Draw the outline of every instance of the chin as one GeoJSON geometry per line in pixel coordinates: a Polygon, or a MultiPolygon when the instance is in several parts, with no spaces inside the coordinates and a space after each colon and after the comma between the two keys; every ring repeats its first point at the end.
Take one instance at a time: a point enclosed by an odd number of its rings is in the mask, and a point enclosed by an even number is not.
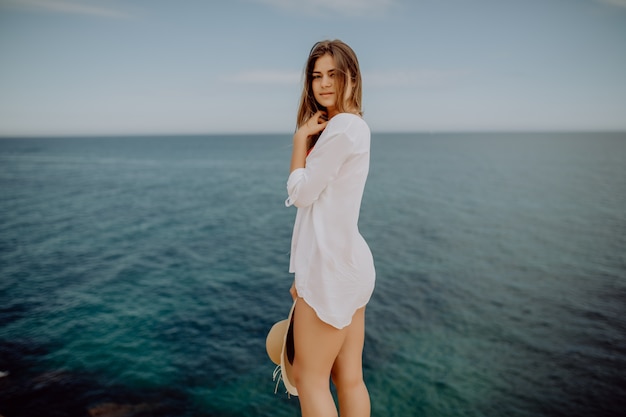
{"type": "Polygon", "coordinates": [[[335,104],[333,101],[327,100],[321,100],[323,101],[317,100],[317,103],[326,110],[330,107],[332,107],[331,108],[335,106],[335,104]]]}

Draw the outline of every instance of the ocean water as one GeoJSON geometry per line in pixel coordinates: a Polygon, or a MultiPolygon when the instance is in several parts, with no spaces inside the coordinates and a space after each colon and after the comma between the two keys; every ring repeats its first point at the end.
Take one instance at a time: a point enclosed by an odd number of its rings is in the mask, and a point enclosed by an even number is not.
{"type": "MultiPolygon", "coordinates": [[[[290,306],[288,252],[295,209],[283,207],[291,141],[289,136],[217,136],[0,139],[0,416],[299,416],[297,399],[274,391],[273,366],[265,352],[265,335],[273,323],[285,316],[290,306]]],[[[359,225],[373,252],[377,270],[377,285],[367,313],[364,371],[375,416],[497,417],[626,416],[626,133],[529,134],[373,134],[371,168],[359,225]]]]}

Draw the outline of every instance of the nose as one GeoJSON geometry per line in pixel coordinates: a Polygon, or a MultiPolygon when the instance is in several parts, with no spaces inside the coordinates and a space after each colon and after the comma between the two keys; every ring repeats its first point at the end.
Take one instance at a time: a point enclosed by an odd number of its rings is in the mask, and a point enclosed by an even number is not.
{"type": "Polygon", "coordinates": [[[331,77],[327,75],[325,75],[322,77],[322,81],[321,85],[324,87],[328,87],[331,86],[331,77]]]}

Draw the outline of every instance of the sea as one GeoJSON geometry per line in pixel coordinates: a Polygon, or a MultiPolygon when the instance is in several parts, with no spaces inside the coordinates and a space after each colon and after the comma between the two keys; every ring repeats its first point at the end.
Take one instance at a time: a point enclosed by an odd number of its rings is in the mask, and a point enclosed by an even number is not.
{"type": "MultiPolygon", "coordinates": [[[[289,291],[293,278],[288,272],[290,241],[296,209],[284,205],[291,147],[291,135],[250,135],[0,138],[0,415],[4,417],[192,417],[299,416],[299,403],[271,378],[275,367],[266,354],[265,337],[273,323],[286,317],[291,304],[289,291]]],[[[372,249],[377,273],[376,289],[366,310],[364,377],[370,393],[373,416],[408,417],[581,417],[626,415],[626,133],[440,133],[390,134],[372,133],[371,164],[359,220],[360,230],[372,249]]]]}

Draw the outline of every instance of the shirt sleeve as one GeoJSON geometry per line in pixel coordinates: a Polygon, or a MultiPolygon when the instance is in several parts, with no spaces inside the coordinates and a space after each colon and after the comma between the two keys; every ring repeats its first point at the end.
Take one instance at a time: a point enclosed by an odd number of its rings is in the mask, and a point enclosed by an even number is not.
{"type": "Polygon", "coordinates": [[[345,131],[341,131],[331,135],[318,142],[313,150],[307,158],[305,167],[296,169],[290,174],[287,183],[288,198],[285,202],[286,206],[306,207],[318,199],[320,195],[326,187],[335,177],[343,164],[353,151],[354,143],[350,136],[345,131]]]}

